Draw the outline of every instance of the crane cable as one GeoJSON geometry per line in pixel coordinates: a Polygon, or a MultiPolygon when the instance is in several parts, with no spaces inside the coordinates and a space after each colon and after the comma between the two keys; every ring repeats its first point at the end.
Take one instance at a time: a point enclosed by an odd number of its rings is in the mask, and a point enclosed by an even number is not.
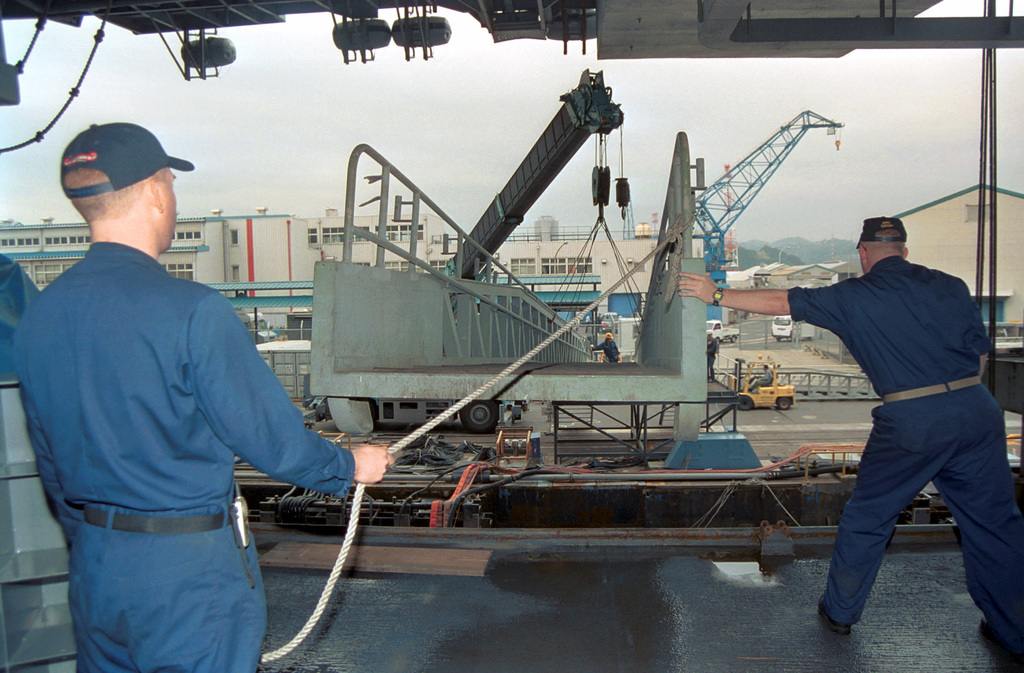
{"type": "MultiPolygon", "coordinates": [[[[691,215],[685,223],[681,214],[666,231],[665,238],[632,270],[607,289],[600,297],[543,341],[477,389],[389,448],[389,453],[397,453],[494,387],[500,382],[568,331],[577,325],[608,296],[622,285],[659,253],[677,241],[681,243],[683,234],[694,224],[695,216],[691,215]]],[[[352,546],[359,523],[359,515],[366,484],[357,483],[351,498],[350,513],[346,533],[337,558],[316,607],[304,626],[289,642],[280,648],[261,656],[260,663],[265,664],[275,661],[289,654],[304,640],[317,624],[327,606],[352,546]]],[[[682,245],[677,245],[673,256],[682,257],[682,245]]],[[[675,295],[670,279],[666,294],[675,295]]],[[[678,262],[669,267],[678,269],[678,262]]]]}

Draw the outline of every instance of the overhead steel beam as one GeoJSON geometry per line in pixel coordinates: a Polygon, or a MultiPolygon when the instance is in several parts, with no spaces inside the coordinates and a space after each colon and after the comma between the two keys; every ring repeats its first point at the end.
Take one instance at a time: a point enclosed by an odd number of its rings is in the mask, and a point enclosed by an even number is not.
{"type": "Polygon", "coordinates": [[[735,43],[813,43],[831,46],[861,49],[882,48],[969,48],[974,49],[1023,47],[1024,43],[1024,17],[909,18],[868,18],[740,19],[728,39],[735,43]]]}

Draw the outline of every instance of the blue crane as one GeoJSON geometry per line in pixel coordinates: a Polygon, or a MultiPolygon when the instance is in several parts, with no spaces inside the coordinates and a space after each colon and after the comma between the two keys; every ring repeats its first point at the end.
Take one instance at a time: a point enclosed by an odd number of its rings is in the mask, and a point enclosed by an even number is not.
{"type": "Polygon", "coordinates": [[[726,278],[726,264],[725,235],[809,129],[826,128],[831,136],[844,125],[808,110],[801,113],[784,125],[756,149],[744,158],[704,191],[696,200],[696,223],[701,233],[693,235],[704,240],[704,254],[707,271],[716,284],[723,285],[726,278]]]}

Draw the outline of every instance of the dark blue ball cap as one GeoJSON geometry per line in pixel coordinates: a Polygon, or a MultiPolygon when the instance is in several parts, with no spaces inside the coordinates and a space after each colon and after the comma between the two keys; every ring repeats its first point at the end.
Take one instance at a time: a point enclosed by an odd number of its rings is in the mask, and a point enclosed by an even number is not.
{"type": "Polygon", "coordinates": [[[858,244],[868,242],[907,242],[907,234],[901,219],[894,217],[876,217],[864,220],[862,232],[858,244]]]}
{"type": "Polygon", "coordinates": [[[90,168],[103,172],[109,181],[75,189],[64,188],[65,195],[71,199],[88,197],[119,190],[148,178],[166,167],[181,171],[191,171],[195,168],[191,162],[168,156],[155,136],[143,127],[129,123],[112,123],[101,125],[93,125],[73,139],[63,153],[61,169],[61,185],[67,173],[80,168],[90,168]]]}

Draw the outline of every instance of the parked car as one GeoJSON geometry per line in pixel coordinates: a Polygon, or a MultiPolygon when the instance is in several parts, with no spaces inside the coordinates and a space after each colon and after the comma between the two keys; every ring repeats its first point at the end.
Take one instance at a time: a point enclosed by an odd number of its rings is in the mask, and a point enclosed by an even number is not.
{"type": "Polygon", "coordinates": [[[793,337],[793,321],[791,317],[787,315],[785,316],[777,316],[773,318],[771,330],[772,336],[778,341],[791,341],[793,337]]]}

